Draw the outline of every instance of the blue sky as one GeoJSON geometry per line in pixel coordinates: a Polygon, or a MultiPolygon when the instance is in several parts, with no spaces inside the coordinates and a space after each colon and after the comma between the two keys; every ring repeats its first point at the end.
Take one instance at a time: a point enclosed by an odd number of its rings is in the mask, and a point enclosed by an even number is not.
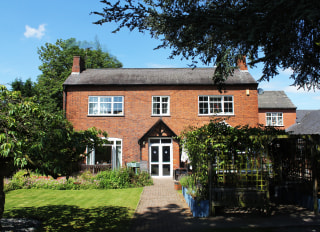
{"type": "MultiPolygon", "coordinates": [[[[188,67],[191,61],[182,60],[178,56],[174,60],[168,59],[171,51],[167,49],[153,50],[160,42],[154,39],[151,39],[149,35],[136,32],[130,32],[126,30],[121,31],[115,34],[111,33],[115,28],[115,24],[105,24],[101,26],[93,24],[99,17],[89,13],[93,11],[101,11],[104,6],[99,0],[12,0],[8,1],[0,1],[0,9],[2,9],[0,16],[0,28],[2,36],[0,38],[0,84],[5,84],[7,85],[17,78],[24,80],[30,78],[35,82],[40,72],[37,67],[41,64],[36,50],[47,43],[54,43],[59,39],[64,39],[75,38],[79,41],[94,41],[97,36],[104,50],[117,57],[117,59],[123,63],[124,68],[177,68],[188,67]]],[[[307,92],[309,91],[298,90],[294,87],[290,86],[293,82],[289,78],[290,74],[290,70],[284,70],[275,78],[269,82],[263,82],[259,84],[259,88],[263,88],[265,91],[272,90],[284,90],[293,103],[297,106],[298,110],[307,109],[320,109],[320,90],[307,92]]],[[[261,67],[248,70],[255,79],[259,79],[262,71],[261,67]]]]}

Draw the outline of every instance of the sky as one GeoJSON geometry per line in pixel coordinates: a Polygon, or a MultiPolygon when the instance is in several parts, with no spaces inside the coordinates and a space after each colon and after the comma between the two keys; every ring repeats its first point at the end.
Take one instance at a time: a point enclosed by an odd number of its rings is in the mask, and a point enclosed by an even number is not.
{"type": "MultiPolygon", "coordinates": [[[[111,32],[116,28],[116,24],[112,23],[100,25],[92,24],[101,17],[90,13],[96,11],[101,12],[105,5],[98,0],[9,0],[11,1],[0,0],[0,7],[1,11],[0,18],[0,29],[1,33],[0,40],[0,84],[4,84],[9,88],[11,82],[18,78],[24,81],[31,77],[31,81],[36,81],[40,72],[38,68],[41,64],[37,50],[48,42],[54,44],[59,38],[65,40],[70,38],[74,38],[78,41],[84,41],[93,42],[97,38],[102,46],[103,50],[114,56],[122,63],[124,68],[185,68],[192,63],[187,60],[181,60],[181,56],[174,59],[168,59],[171,51],[168,49],[162,49],[154,50],[160,43],[160,41],[152,38],[147,34],[140,33],[136,31],[131,32],[126,29],[115,34],[111,32]]],[[[265,91],[276,90],[282,90],[286,93],[298,110],[305,110],[320,109],[320,91],[309,91],[299,90],[292,86],[293,80],[289,78],[291,73],[291,70],[280,70],[280,74],[269,82],[261,82],[258,87],[265,91]]],[[[251,75],[257,80],[262,76],[262,65],[252,69],[248,68],[251,75]]],[[[198,67],[204,67],[199,64],[198,67]]]]}

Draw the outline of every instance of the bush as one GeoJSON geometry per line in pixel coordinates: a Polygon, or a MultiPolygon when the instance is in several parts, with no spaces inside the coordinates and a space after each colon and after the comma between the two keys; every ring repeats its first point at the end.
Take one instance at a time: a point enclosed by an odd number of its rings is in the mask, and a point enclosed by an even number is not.
{"type": "Polygon", "coordinates": [[[180,184],[184,187],[189,188],[193,188],[191,187],[195,184],[193,184],[193,180],[192,176],[184,176],[180,178],[180,184]]]}
{"type": "Polygon", "coordinates": [[[131,180],[130,176],[132,176],[131,170],[129,169],[118,169],[120,170],[107,171],[103,171],[97,174],[96,179],[99,183],[99,187],[105,189],[111,189],[126,188],[131,187],[131,180]]]}
{"type": "Polygon", "coordinates": [[[133,175],[132,181],[132,185],[135,187],[140,187],[152,185],[153,183],[151,176],[150,177],[149,173],[145,172],[142,172],[137,175],[133,175]]]}
{"type": "Polygon", "coordinates": [[[133,187],[141,187],[152,184],[152,180],[149,174],[145,172],[140,173],[136,174],[130,169],[123,168],[119,170],[110,170],[101,172],[96,175],[93,174],[88,171],[84,172],[79,175],[75,177],[71,177],[67,180],[65,177],[54,179],[52,177],[40,176],[34,173],[30,173],[26,170],[22,170],[18,172],[10,179],[5,179],[4,191],[7,192],[12,190],[21,189],[41,189],[64,190],[70,190],[103,189],[117,189],[133,187]]]}

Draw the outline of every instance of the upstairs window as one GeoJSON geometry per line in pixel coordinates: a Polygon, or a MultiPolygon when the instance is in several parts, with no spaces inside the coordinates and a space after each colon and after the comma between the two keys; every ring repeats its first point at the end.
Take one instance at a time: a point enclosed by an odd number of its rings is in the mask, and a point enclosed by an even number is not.
{"type": "Polygon", "coordinates": [[[200,115],[233,115],[234,111],[233,107],[234,105],[233,100],[233,96],[199,96],[198,102],[199,114],[200,115]]]}
{"type": "Polygon", "coordinates": [[[267,112],[266,115],[266,126],[283,126],[283,113],[281,112],[267,112]]]}
{"type": "Polygon", "coordinates": [[[170,100],[169,96],[153,96],[152,99],[152,115],[155,116],[166,116],[170,115],[170,100]]]}
{"type": "Polygon", "coordinates": [[[124,105],[123,101],[124,97],[122,96],[89,96],[89,107],[88,113],[89,115],[106,116],[120,116],[124,115],[124,105]]]}

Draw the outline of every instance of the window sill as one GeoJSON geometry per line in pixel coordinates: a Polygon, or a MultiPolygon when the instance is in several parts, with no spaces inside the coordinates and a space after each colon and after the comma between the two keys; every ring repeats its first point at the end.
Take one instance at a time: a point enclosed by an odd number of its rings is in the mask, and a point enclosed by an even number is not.
{"type": "Polygon", "coordinates": [[[171,115],[151,115],[151,117],[171,117],[171,115]]]}
{"type": "Polygon", "coordinates": [[[123,117],[126,115],[87,115],[87,117],[123,117]]]}
{"type": "Polygon", "coordinates": [[[212,117],[213,116],[218,117],[222,117],[235,116],[235,114],[198,114],[198,117],[212,117]]]}

